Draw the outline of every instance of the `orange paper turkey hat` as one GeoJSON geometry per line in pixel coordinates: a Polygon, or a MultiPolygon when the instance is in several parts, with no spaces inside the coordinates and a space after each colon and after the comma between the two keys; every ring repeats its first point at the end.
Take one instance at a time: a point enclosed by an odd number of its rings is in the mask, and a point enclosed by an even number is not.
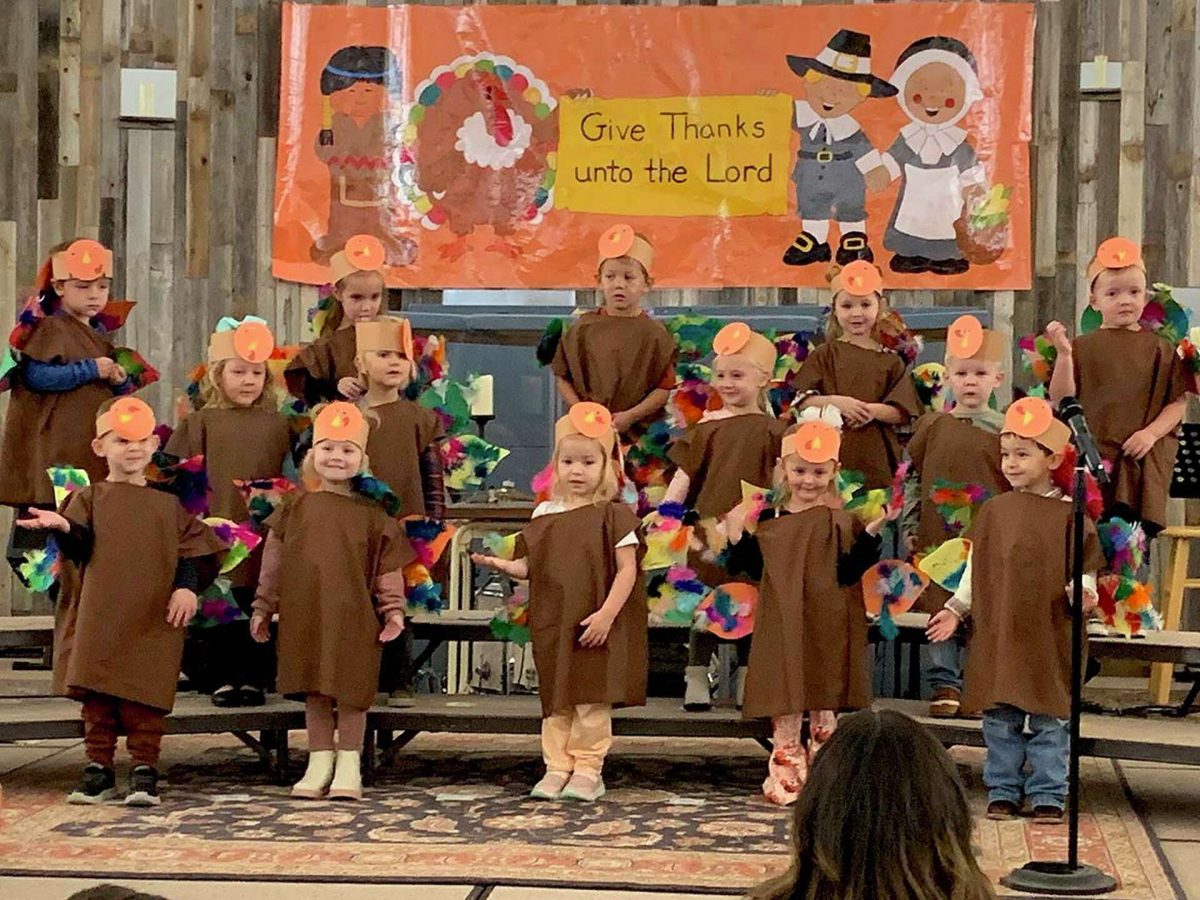
{"type": "Polygon", "coordinates": [[[110,432],[114,432],[123,439],[134,441],[140,441],[149,437],[157,426],[153,410],[143,401],[137,397],[127,396],[118,398],[97,415],[95,425],[96,437],[99,438],[110,432]]]}
{"type": "Polygon", "coordinates": [[[313,426],[313,446],[325,440],[340,441],[349,441],[365,451],[369,432],[369,426],[361,411],[353,404],[341,400],[327,405],[318,413],[313,426]]]}
{"type": "Polygon", "coordinates": [[[974,316],[969,314],[958,317],[947,330],[946,354],[950,357],[965,360],[976,360],[993,363],[1002,363],[1008,349],[1003,337],[998,332],[983,328],[979,320],[974,316]]]}
{"type": "Polygon", "coordinates": [[[845,292],[854,296],[864,297],[873,294],[882,294],[883,286],[882,275],[876,266],[864,260],[856,260],[837,270],[830,279],[830,285],[833,293],[845,292]]]}
{"type": "Polygon", "coordinates": [[[633,259],[640,263],[648,276],[652,273],[654,250],[648,239],[634,231],[631,225],[619,224],[608,229],[601,237],[598,243],[598,268],[603,265],[605,260],[626,257],[633,259]]]}
{"type": "Polygon", "coordinates": [[[113,277],[113,256],[111,251],[98,242],[90,239],[80,239],[74,241],[65,249],[52,255],[50,261],[52,280],[61,281],[72,279],[84,281],[92,281],[102,277],[113,277]]]}
{"type": "Polygon", "coordinates": [[[595,440],[600,443],[607,455],[611,455],[616,442],[617,435],[613,425],[611,412],[605,407],[597,403],[584,401],[573,404],[566,415],[557,420],[555,427],[555,444],[557,445],[563,438],[574,435],[581,435],[595,440]]]}
{"type": "Polygon", "coordinates": [[[408,360],[414,360],[413,334],[409,320],[401,317],[382,316],[377,319],[356,323],[355,330],[356,350],[360,353],[367,351],[399,351],[408,360]]]}
{"type": "Polygon", "coordinates": [[[782,459],[795,454],[809,463],[820,463],[837,460],[840,452],[841,437],[837,430],[825,422],[814,420],[806,420],[794,431],[786,435],[783,439],[781,449],[782,459]]]}
{"type": "Polygon", "coordinates": [[[1110,238],[1100,244],[1087,269],[1087,282],[1090,287],[1101,272],[1108,270],[1117,270],[1133,267],[1146,271],[1141,249],[1134,241],[1119,236],[1110,238]]]}
{"type": "Polygon", "coordinates": [[[778,356],[775,344],[768,338],[755,332],[745,322],[731,322],[722,328],[713,339],[713,351],[719,356],[741,355],[749,359],[770,377],[774,376],[778,356]]]}
{"type": "Polygon", "coordinates": [[[386,258],[386,253],[381,241],[372,235],[356,234],[349,239],[342,250],[334,254],[330,260],[330,282],[335,285],[349,275],[359,271],[377,271],[382,269],[386,258]]]}
{"type": "Polygon", "coordinates": [[[224,360],[240,359],[250,363],[264,363],[270,358],[275,346],[275,339],[270,329],[265,322],[251,317],[240,322],[230,319],[224,319],[218,324],[218,328],[210,337],[208,352],[209,366],[224,360]]]}
{"type": "Polygon", "coordinates": [[[1009,433],[1032,440],[1052,453],[1062,453],[1070,442],[1071,436],[1068,426],[1054,417],[1052,408],[1044,399],[1033,397],[1024,397],[1011,404],[1005,415],[1002,433],[1009,433]]]}

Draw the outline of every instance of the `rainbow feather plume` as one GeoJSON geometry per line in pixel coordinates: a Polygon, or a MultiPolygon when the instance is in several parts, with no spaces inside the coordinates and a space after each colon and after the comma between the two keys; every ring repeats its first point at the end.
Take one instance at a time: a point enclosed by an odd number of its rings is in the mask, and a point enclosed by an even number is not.
{"type": "Polygon", "coordinates": [[[894,309],[888,309],[877,320],[876,331],[880,345],[885,349],[900,356],[908,366],[913,365],[920,353],[924,343],[920,336],[909,330],[902,316],[894,309]]]}
{"type": "Polygon", "coordinates": [[[533,476],[530,486],[537,502],[544,502],[550,498],[554,475],[554,464],[552,459],[545,467],[533,476]]]}
{"type": "Polygon", "coordinates": [[[930,411],[944,411],[947,402],[946,377],[945,366],[940,363],[924,363],[913,368],[911,374],[918,396],[924,408],[930,411]]]}
{"type": "Polygon", "coordinates": [[[487,554],[506,560],[511,560],[515,558],[518,533],[503,535],[497,532],[489,532],[482,537],[482,544],[487,554]]]}
{"type": "Polygon", "coordinates": [[[45,470],[53,488],[56,508],[60,507],[69,495],[89,485],[90,477],[86,471],[75,467],[50,467],[45,470]]]}
{"type": "Polygon", "coordinates": [[[679,351],[679,361],[684,362],[696,362],[712,353],[712,343],[716,335],[724,325],[723,321],[710,317],[689,314],[673,317],[665,325],[674,337],[679,351]]]}
{"type": "Polygon", "coordinates": [[[529,643],[531,635],[528,625],[528,593],[526,588],[518,586],[497,610],[489,625],[496,639],[508,641],[523,646],[529,643]]]}
{"type": "Polygon", "coordinates": [[[457,382],[444,379],[423,390],[417,398],[418,404],[437,413],[442,419],[443,427],[447,434],[466,436],[472,425],[467,387],[457,382]]]}
{"type": "Polygon", "coordinates": [[[220,576],[198,596],[197,612],[189,625],[190,628],[201,630],[248,620],[248,616],[242,610],[234,598],[230,580],[220,576]]]}
{"type": "Polygon", "coordinates": [[[228,519],[219,517],[208,517],[203,520],[210,526],[218,539],[227,548],[220,565],[219,574],[224,575],[229,573],[247,559],[262,541],[262,537],[250,523],[238,523],[228,519]]]}
{"type": "MultiPolygon", "coordinates": [[[[1074,444],[1068,444],[1064,452],[1062,463],[1050,473],[1054,486],[1069,498],[1074,496],[1074,470],[1077,454],[1074,444]]],[[[1100,487],[1089,471],[1085,476],[1085,505],[1088,516],[1094,520],[1099,520],[1103,512],[1103,500],[1100,487]]],[[[1110,470],[1111,466],[1108,461],[1104,461],[1105,468],[1110,470]]]]}
{"type": "Polygon", "coordinates": [[[566,326],[566,320],[560,317],[556,317],[550,321],[539,340],[535,353],[539,366],[546,367],[553,361],[566,326]]]}
{"type": "Polygon", "coordinates": [[[247,506],[252,523],[259,528],[263,527],[266,520],[276,511],[284,496],[297,491],[297,486],[285,478],[276,477],[267,479],[235,480],[234,484],[247,506]]]}
{"type": "Polygon", "coordinates": [[[1161,618],[1153,606],[1148,587],[1134,578],[1106,572],[1099,577],[1097,583],[1100,609],[1103,614],[1105,624],[1127,638],[1146,631],[1158,630],[1162,628],[1161,618]]]}
{"type": "Polygon", "coordinates": [[[887,640],[893,640],[900,634],[893,617],[910,610],[930,582],[929,576],[910,564],[900,560],[883,560],[867,571],[860,580],[865,607],[868,613],[877,617],[881,635],[887,640]]]}
{"type": "Polygon", "coordinates": [[[23,556],[23,561],[16,570],[20,580],[27,590],[34,593],[47,593],[59,579],[61,568],[61,558],[59,548],[52,535],[49,535],[44,547],[25,552],[23,556]]]}
{"type": "Polygon", "coordinates": [[[1021,336],[1018,340],[1018,346],[1021,351],[1021,357],[1023,366],[1039,384],[1045,385],[1049,383],[1057,355],[1057,350],[1049,340],[1042,334],[1021,336]]]}
{"type": "Polygon", "coordinates": [[[148,484],[157,489],[176,496],[185,509],[193,515],[202,516],[207,513],[209,485],[203,454],[184,459],[160,450],[153,454],[145,475],[148,484]]]}
{"type": "Polygon", "coordinates": [[[307,322],[314,338],[320,337],[326,321],[333,310],[336,302],[333,293],[333,285],[327,284],[318,288],[317,303],[306,311],[307,322]]]}
{"type": "Polygon", "coordinates": [[[484,480],[509,454],[508,450],[494,445],[475,435],[465,434],[448,437],[440,445],[443,457],[446,485],[455,490],[462,490],[469,486],[476,487],[482,484],[484,480]]]}
{"type": "Polygon", "coordinates": [[[697,608],[710,589],[698,579],[696,572],[685,565],[678,565],[647,574],[646,585],[650,624],[691,625],[694,621],[697,608]]]}
{"type": "Polygon", "coordinates": [[[351,490],[378,505],[391,517],[399,517],[402,511],[402,502],[400,498],[387,483],[369,474],[360,474],[351,478],[350,483],[351,490]]]}
{"type": "Polygon", "coordinates": [[[758,599],[758,590],[756,586],[740,582],[733,582],[718,586],[708,593],[697,606],[693,626],[696,630],[705,630],[723,639],[735,640],[753,633],[758,599]]]}
{"type": "Polygon", "coordinates": [[[916,559],[916,568],[935,583],[952,593],[958,589],[965,571],[971,544],[967,538],[950,538],[932,551],[916,559]]]}
{"type": "Polygon", "coordinates": [[[939,478],[933,481],[930,500],[938,514],[946,533],[951,536],[958,536],[968,528],[975,512],[982,503],[990,498],[991,494],[984,486],[976,483],[962,483],[939,478]]]}
{"type": "Polygon", "coordinates": [[[113,354],[114,361],[123,368],[131,379],[131,392],[144,388],[158,381],[160,377],[159,372],[145,360],[143,356],[134,349],[126,347],[117,347],[113,354]]]}
{"type": "Polygon", "coordinates": [[[1102,548],[1110,571],[1123,576],[1135,577],[1145,564],[1146,560],[1147,541],[1145,531],[1139,522],[1129,522],[1119,517],[1113,517],[1099,524],[1097,529],[1102,548]]]}
{"type": "Polygon", "coordinates": [[[102,330],[105,334],[110,334],[123,327],[136,304],[136,301],[122,300],[110,300],[100,312],[91,318],[90,322],[93,327],[102,330]]]}

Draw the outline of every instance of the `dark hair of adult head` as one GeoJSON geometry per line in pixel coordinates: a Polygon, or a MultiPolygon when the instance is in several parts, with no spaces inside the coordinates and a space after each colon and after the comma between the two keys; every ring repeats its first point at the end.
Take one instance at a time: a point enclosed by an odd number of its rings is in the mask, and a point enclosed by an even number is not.
{"type": "Polygon", "coordinates": [[[85,889],[71,895],[67,900],[166,900],[166,898],[159,895],[146,893],[127,887],[111,884],[102,884],[91,888],[85,889]]]}
{"type": "Polygon", "coordinates": [[[322,95],[328,95],[361,82],[376,84],[392,90],[399,86],[399,68],[395,57],[390,49],[380,46],[349,46],[340,49],[334,53],[321,73],[320,88],[322,95]]]}
{"type": "Polygon", "coordinates": [[[909,717],[896,712],[866,710],[842,719],[832,737],[819,753],[795,807],[792,866],[783,876],[751,892],[751,897],[784,900],[982,900],[996,896],[971,849],[972,824],[963,787],[948,754],[930,733],[909,717]]]}

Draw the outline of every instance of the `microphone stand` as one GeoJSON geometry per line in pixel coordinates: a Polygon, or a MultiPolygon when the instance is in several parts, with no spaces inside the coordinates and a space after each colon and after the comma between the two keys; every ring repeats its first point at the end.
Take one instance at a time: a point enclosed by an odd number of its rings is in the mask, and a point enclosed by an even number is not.
{"type": "MultiPolygon", "coordinates": [[[[1068,861],[1032,861],[1001,878],[1001,885],[1020,892],[1074,896],[1097,895],[1112,892],[1117,888],[1116,880],[1096,867],[1078,862],[1079,826],[1079,750],[1082,697],[1084,616],[1083,611],[1083,566],[1087,463],[1082,448],[1078,448],[1072,502],[1073,535],[1071,637],[1071,698],[1069,724],[1068,819],[1068,861]]],[[[1107,478],[1102,469],[1095,476],[1098,480],[1107,478]]]]}

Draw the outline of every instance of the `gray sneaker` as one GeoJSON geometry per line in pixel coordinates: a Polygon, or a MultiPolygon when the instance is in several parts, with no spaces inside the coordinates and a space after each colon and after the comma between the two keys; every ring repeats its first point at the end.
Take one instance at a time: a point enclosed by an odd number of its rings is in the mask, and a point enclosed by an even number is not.
{"type": "Polygon", "coordinates": [[[67,798],[67,803],[75,805],[97,805],[116,798],[115,774],[113,769],[105,767],[99,763],[91,762],[85,766],[79,785],[67,798]]]}
{"type": "Polygon", "coordinates": [[[130,774],[129,781],[129,788],[124,802],[126,806],[143,807],[158,806],[161,802],[157,789],[158,775],[156,769],[147,765],[139,765],[134,767],[130,774]]]}

